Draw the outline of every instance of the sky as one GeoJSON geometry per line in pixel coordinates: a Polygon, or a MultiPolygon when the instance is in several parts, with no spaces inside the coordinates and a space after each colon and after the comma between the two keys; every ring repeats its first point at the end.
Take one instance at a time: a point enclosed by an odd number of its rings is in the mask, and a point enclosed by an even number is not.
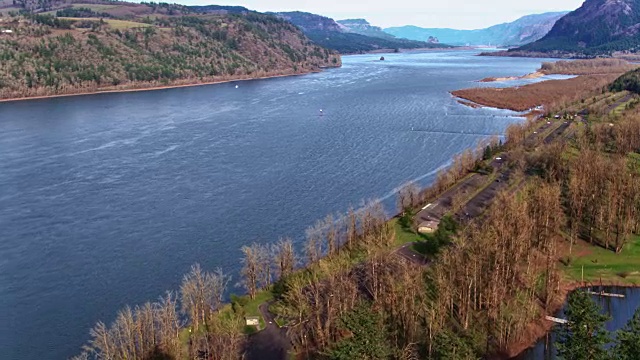
{"type": "Polygon", "coordinates": [[[177,3],[188,5],[238,5],[262,12],[271,11],[291,11],[296,10],[314,13],[330,17],[336,20],[351,18],[365,18],[373,25],[387,27],[410,25],[425,27],[446,27],[458,29],[478,29],[501,23],[513,21],[522,16],[532,14],[555,11],[574,10],[578,8],[584,0],[428,0],[396,0],[390,1],[368,0],[219,0],[176,0],[177,3]]]}

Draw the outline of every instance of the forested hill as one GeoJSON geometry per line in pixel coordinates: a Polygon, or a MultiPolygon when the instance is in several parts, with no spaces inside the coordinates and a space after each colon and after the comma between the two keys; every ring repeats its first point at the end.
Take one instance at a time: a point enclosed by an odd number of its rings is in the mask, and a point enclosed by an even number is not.
{"type": "Polygon", "coordinates": [[[560,19],[546,36],[538,41],[514,50],[519,51],[541,52],[561,55],[584,56],[610,55],[617,51],[637,51],[640,47],[640,0],[586,0],[581,7],[560,19]]]}
{"type": "Polygon", "coordinates": [[[406,49],[429,48],[442,48],[451,46],[440,44],[435,44],[392,37],[387,37],[369,36],[372,34],[365,34],[353,32],[349,28],[334,21],[333,19],[309,13],[301,12],[282,12],[277,15],[299,27],[305,34],[316,43],[325,47],[336,50],[343,54],[367,52],[383,49],[406,49]]]}
{"type": "Polygon", "coordinates": [[[203,14],[178,5],[112,3],[101,4],[80,4],[46,13],[27,13],[3,15],[0,20],[0,98],[9,98],[79,93],[107,90],[143,88],[170,85],[193,84],[225,80],[305,73],[318,70],[323,67],[341,66],[339,54],[314,44],[295,26],[277,17],[253,12],[234,12],[227,9],[212,9],[203,14]]]}

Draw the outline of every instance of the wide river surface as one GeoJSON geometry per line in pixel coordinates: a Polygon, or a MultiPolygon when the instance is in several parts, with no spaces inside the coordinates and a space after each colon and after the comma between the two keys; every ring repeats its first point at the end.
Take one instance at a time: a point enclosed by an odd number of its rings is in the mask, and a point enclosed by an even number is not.
{"type": "Polygon", "coordinates": [[[310,75],[156,91],[96,95],[0,103],[0,359],[63,359],[77,353],[97,320],[111,322],[120,307],[156,299],[166,290],[176,289],[192,263],[200,262],[207,271],[220,267],[238,280],[240,246],[254,242],[272,242],[287,234],[300,242],[306,227],[329,213],[343,211],[365,199],[386,198],[387,210],[392,213],[394,188],[412,179],[424,185],[432,181],[437,170],[448,165],[453,155],[489,136],[502,133],[510,123],[521,120],[508,111],[469,108],[458,104],[447,92],[476,85],[473,81],[486,77],[520,75],[537,70],[542,60],[477,57],[471,51],[388,54],[385,61],[377,61],[379,55],[345,56],[344,67],[310,75]]]}

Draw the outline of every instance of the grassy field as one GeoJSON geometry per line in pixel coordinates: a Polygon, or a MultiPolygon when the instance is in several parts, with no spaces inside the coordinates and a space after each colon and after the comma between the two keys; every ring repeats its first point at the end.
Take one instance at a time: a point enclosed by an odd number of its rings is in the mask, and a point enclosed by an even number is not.
{"type": "MultiPolygon", "coordinates": [[[[263,290],[257,293],[255,299],[250,299],[248,295],[239,297],[238,305],[240,306],[239,313],[242,317],[251,317],[255,316],[260,318],[260,327],[265,328],[265,322],[259,310],[260,305],[273,299],[273,295],[270,288],[266,290],[263,290]]],[[[222,318],[233,316],[234,310],[231,304],[226,304],[216,315],[222,318]]],[[[256,329],[252,327],[245,327],[245,333],[250,334],[256,331],[256,329]]]]}
{"type": "Polygon", "coordinates": [[[22,9],[20,8],[14,7],[10,7],[8,8],[4,8],[0,9],[0,13],[3,14],[8,14],[10,12],[16,12],[16,13],[22,9]]]}
{"type": "Polygon", "coordinates": [[[582,242],[576,245],[574,249],[575,257],[568,266],[563,267],[566,275],[570,280],[577,281],[581,281],[584,268],[584,280],[593,283],[605,282],[632,285],[640,285],[640,236],[634,236],[620,254],[616,254],[612,251],[608,250],[582,242]]]}
{"type": "Polygon", "coordinates": [[[390,223],[393,227],[395,231],[395,246],[401,246],[406,244],[415,242],[423,240],[421,236],[415,233],[405,229],[398,223],[398,218],[395,218],[390,221],[390,223]]]}
{"type": "MultiPolygon", "coordinates": [[[[134,28],[149,27],[153,25],[143,23],[123,20],[108,19],[104,19],[105,22],[108,23],[111,28],[118,29],[129,29],[134,28]]],[[[64,17],[60,17],[60,19],[79,21],[85,20],[90,21],[99,21],[95,18],[78,18],[64,17]]]]}
{"type": "MultiPolygon", "coordinates": [[[[95,4],[81,3],[79,4],[74,4],[70,7],[73,8],[86,8],[98,13],[102,12],[119,7],[121,5],[99,4],[95,4]]],[[[55,10],[48,11],[46,12],[42,12],[42,14],[52,15],[56,15],[57,11],[61,9],[57,9],[55,10]]]]}
{"type": "Polygon", "coordinates": [[[72,5],[72,8],[87,8],[93,11],[98,12],[115,8],[119,7],[121,5],[101,4],[80,3],[72,5]]]}
{"type": "Polygon", "coordinates": [[[117,29],[128,29],[132,28],[149,27],[153,25],[143,23],[130,21],[120,20],[109,19],[105,20],[112,28],[117,29]]]}

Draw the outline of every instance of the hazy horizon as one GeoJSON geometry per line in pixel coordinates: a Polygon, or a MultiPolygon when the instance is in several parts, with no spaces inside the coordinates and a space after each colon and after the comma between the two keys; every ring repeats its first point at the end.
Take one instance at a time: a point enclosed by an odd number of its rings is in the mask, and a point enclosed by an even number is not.
{"type": "Polygon", "coordinates": [[[575,10],[582,4],[584,0],[540,0],[529,4],[516,1],[498,0],[489,0],[479,3],[466,0],[450,0],[446,3],[433,0],[428,0],[419,2],[414,0],[398,0],[392,3],[379,1],[357,1],[343,2],[336,0],[327,0],[320,2],[308,1],[274,0],[267,2],[256,0],[226,0],[222,2],[216,2],[212,0],[183,0],[179,3],[187,5],[236,5],[263,12],[270,11],[305,11],[329,17],[338,20],[356,18],[365,18],[373,25],[385,28],[406,25],[435,28],[478,29],[502,23],[513,21],[523,16],[542,13],[575,10]]]}

